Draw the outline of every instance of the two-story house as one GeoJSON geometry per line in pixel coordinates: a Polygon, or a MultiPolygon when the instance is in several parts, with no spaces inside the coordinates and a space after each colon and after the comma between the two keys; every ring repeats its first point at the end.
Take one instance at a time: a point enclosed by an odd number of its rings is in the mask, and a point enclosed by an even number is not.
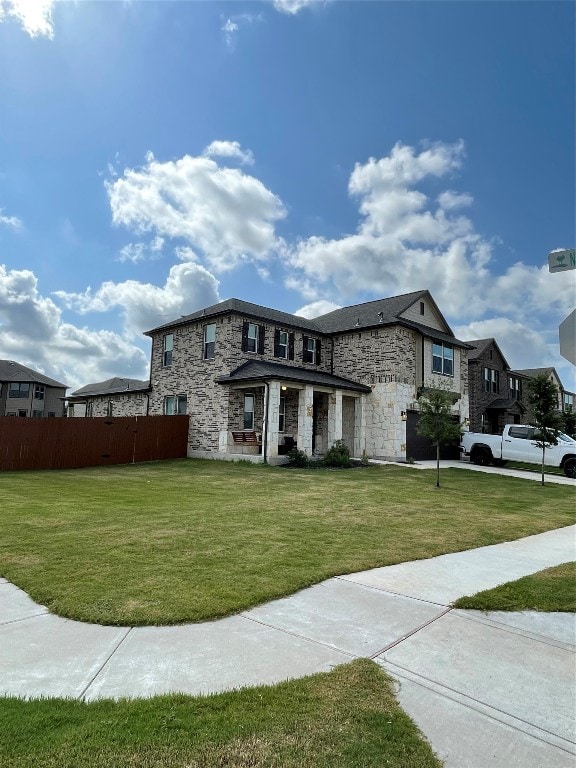
{"type": "Polygon", "coordinates": [[[19,363],[9,360],[0,360],[0,416],[35,417],[59,417],[64,415],[63,401],[66,393],[67,385],[59,382],[19,363]]]}
{"type": "Polygon", "coordinates": [[[540,375],[545,374],[557,389],[558,393],[557,407],[558,411],[563,412],[574,408],[574,393],[565,389],[559,375],[554,367],[544,367],[540,368],[521,369],[511,373],[523,378],[525,381],[525,399],[524,403],[527,408],[529,414],[528,395],[530,381],[540,375]]]}
{"type": "Polygon", "coordinates": [[[510,423],[522,423],[526,410],[523,400],[526,377],[517,372],[512,372],[494,337],[467,341],[472,348],[468,351],[470,431],[500,434],[504,425],[510,423]]]}
{"type": "Polygon", "coordinates": [[[468,419],[468,344],[457,340],[428,291],[420,291],[340,309],[312,320],[235,299],[227,300],[146,332],[152,338],[150,414],[186,413],[190,414],[189,455],[226,458],[246,450],[259,451],[266,460],[275,461],[279,453],[294,444],[309,455],[324,453],[336,440],[343,439],[353,454],[392,459],[422,458],[422,438],[417,434],[418,398],[426,387],[442,386],[453,394],[455,419],[468,419]],[[244,446],[241,433],[257,433],[259,445],[244,446]]]}
{"type": "Polygon", "coordinates": [[[89,384],[71,393],[67,398],[67,416],[72,417],[102,417],[147,415],[150,385],[148,380],[141,380],[118,377],[114,377],[105,381],[89,384]]]}

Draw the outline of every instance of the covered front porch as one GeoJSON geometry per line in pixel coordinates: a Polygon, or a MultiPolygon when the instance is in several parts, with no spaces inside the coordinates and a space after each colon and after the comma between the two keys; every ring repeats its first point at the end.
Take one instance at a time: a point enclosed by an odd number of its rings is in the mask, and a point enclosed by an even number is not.
{"type": "Polygon", "coordinates": [[[218,382],[229,387],[228,427],[220,435],[220,452],[227,454],[226,458],[239,457],[272,463],[284,463],[289,450],[297,448],[310,456],[321,456],[338,440],[342,440],[353,455],[361,457],[365,442],[365,398],[369,388],[338,377],[277,364],[247,364],[218,382]],[[254,374],[265,365],[264,376],[256,378],[254,374]]]}

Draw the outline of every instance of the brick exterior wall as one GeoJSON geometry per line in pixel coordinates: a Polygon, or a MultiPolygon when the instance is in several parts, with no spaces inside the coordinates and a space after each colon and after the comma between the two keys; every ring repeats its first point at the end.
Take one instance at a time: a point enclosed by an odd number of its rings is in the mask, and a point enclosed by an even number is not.
{"type": "Polygon", "coordinates": [[[146,393],[125,393],[121,394],[112,394],[108,396],[97,396],[86,398],[86,402],[91,404],[91,417],[105,417],[109,415],[108,410],[108,403],[112,402],[112,416],[116,417],[131,416],[138,416],[147,415],[148,397],[146,393]]]}
{"type": "MultiPolygon", "coordinates": [[[[250,321],[264,326],[264,354],[243,352],[241,348],[243,323],[247,319],[234,313],[221,318],[208,318],[205,322],[199,321],[154,335],[152,340],[151,369],[152,392],[150,402],[150,415],[162,414],[165,396],[186,394],[190,425],[189,452],[195,451],[216,452],[228,443],[227,432],[243,429],[243,392],[239,401],[237,391],[215,383],[217,378],[225,376],[245,362],[251,360],[266,360],[312,370],[330,371],[330,341],[308,332],[294,331],[268,322],[250,321]],[[274,357],[274,331],[277,327],[294,333],[294,360],[274,357]],[[321,364],[317,365],[302,362],[302,335],[321,340],[321,364]],[[215,357],[210,360],[203,360],[203,327],[212,323],[216,324],[215,357]],[[172,366],[163,367],[163,340],[166,333],[173,333],[172,366]]],[[[255,401],[255,429],[261,431],[263,412],[263,388],[254,387],[255,401]]],[[[291,426],[298,414],[291,416],[291,426]]]]}
{"type": "Polygon", "coordinates": [[[495,345],[491,344],[486,347],[481,356],[469,362],[468,367],[470,394],[470,431],[477,432],[485,431],[499,433],[506,422],[505,412],[499,411],[497,419],[495,414],[492,423],[487,414],[487,407],[495,400],[513,398],[509,388],[509,370],[495,345]],[[483,385],[485,367],[498,371],[499,375],[499,392],[495,393],[485,391],[483,385]],[[482,418],[483,414],[485,418],[484,425],[482,418]]]}

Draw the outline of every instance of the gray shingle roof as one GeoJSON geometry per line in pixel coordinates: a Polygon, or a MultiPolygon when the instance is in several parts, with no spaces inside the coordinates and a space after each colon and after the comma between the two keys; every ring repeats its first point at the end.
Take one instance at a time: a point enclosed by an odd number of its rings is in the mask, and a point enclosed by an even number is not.
{"type": "Polygon", "coordinates": [[[150,385],[148,380],[139,380],[127,378],[114,377],[105,381],[89,384],[71,393],[70,397],[80,397],[105,395],[148,390],[150,385]]]}
{"type": "Polygon", "coordinates": [[[490,345],[494,345],[504,362],[506,367],[509,368],[508,363],[497,343],[494,338],[468,340],[467,344],[474,348],[468,352],[468,360],[473,361],[482,357],[486,350],[490,345]]]}
{"type": "Polygon", "coordinates": [[[0,360],[0,381],[7,382],[14,381],[40,383],[49,386],[67,389],[67,385],[57,381],[28,367],[14,361],[8,360],[0,360]]]}
{"type": "Polygon", "coordinates": [[[317,333],[323,333],[315,320],[309,320],[300,316],[276,310],[234,298],[215,304],[145,332],[146,336],[154,333],[187,324],[192,322],[235,312],[258,320],[268,320],[279,325],[308,330],[317,333]]]}
{"type": "Polygon", "coordinates": [[[313,384],[367,393],[371,391],[370,387],[344,378],[321,372],[292,366],[255,360],[245,362],[226,376],[222,376],[216,379],[217,383],[226,384],[237,382],[276,379],[313,384]]]}
{"type": "Polygon", "coordinates": [[[346,331],[377,326],[383,324],[389,324],[397,320],[400,315],[421,298],[429,295],[428,291],[422,290],[402,295],[380,299],[338,309],[316,318],[315,321],[321,330],[327,333],[340,333],[346,331]]]}

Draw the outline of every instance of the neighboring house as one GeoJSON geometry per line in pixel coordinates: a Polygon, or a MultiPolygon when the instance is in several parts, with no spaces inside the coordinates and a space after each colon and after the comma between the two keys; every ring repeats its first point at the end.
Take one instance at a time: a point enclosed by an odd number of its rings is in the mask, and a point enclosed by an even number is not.
{"type": "Polygon", "coordinates": [[[506,360],[494,338],[471,340],[467,342],[472,348],[468,353],[470,431],[500,434],[505,424],[512,423],[521,423],[526,412],[526,408],[522,401],[525,377],[516,372],[512,372],[506,360]]]}
{"type": "Polygon", "coordinates": [[[562,412],[574,409],[576,394],[565,389],[555,367],[541,367],[543,368],[522,369],[511,373],[524,377],[526,381],[524,403],[528,408],[528,396],[530,380],[541,374],[546,374],[556,387],[558,391],[557,409],[562,412]]]}
{"type": "Polygon", "coordinates": [[[453,418],[463,421],[468,418],[468,344],[457,340],[428,291],[421,291],[337,310],[312,320],[232,298],[146,332],[152,339],[150,413],[186,413],[190,414],[189,455],[214,457],[245,452],[262,453],[267,460],[274,460],[294,444],[308,454],[323,454],[337,439],[343,439],[353,454],[392,459],[422,458],[416,454],[431,450],[417,433],[418,397],[426,387],[442,386],[454,394],[453,418]]]}
{"type": "Polygon", "coordinates": [[[147,415],[150,386],[149,381],[115,377],[105,381],[87,385],[67,396],[67,413],[69,417],[101,417],[147,415]]]}
{"type": "Polygon", "coordinates": [[[68,386],[14,361],[6,360],[0,360],[0,416],[35,417],[59,417],[64,415],[63,400],[68,386]]]}

